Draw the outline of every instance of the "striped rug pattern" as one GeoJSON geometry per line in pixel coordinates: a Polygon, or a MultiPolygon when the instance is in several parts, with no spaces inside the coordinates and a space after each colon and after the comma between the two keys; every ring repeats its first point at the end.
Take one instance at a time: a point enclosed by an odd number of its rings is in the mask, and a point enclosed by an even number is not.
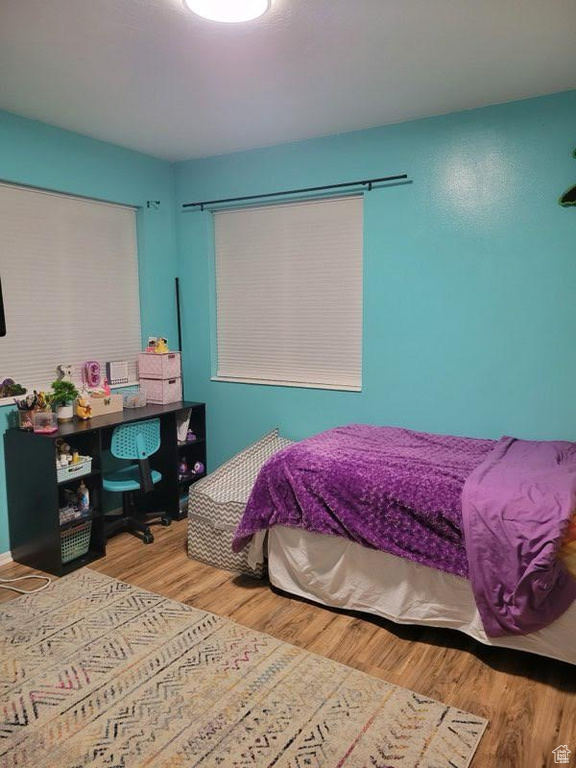
{"type": "Polygon", "coordinates": [[[209,613],[181,604],[84,568],[58,581],[39,594],[17,598],[0,608],[0,765],[4,768],[35,766],[46,768],[142,768],[272,768],[361,768],[468,768],[487,721],[384,682],[209,613]]]}

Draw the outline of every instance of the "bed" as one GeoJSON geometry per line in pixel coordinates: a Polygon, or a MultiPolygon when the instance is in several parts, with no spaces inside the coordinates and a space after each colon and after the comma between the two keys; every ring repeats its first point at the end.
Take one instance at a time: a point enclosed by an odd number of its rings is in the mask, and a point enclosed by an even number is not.
{"type": "Polygon", "coordinates": [[[267,548],[270,582],[279,589],[326,605],[368,612],[397,622],[459,629],[482,643],[528,651],[576,664],[576,647],[573,640],[576,623],[576,580],[559,559],[559,540],[569,526],[576,496],[576,445],[565,443],[530,443],[506,438],[500,441],[475,441],[394,430],[380,434],[352,426],[311,438],[311,446],[293,446],[291,454],[280,453],[262,469],[235,538],[236,548],[249,542],[249,561],[261,562],[267,548]],[[477,558],[471,558],[458,529],[458,514],[464,518],[467,545],[479,536],[477,558]],[[376,464],[366,438],[389,441],[376,464]],[[425,463],[419,445],[433,446],[434,461],[425,463]],[[391,519],[393,526],[379,532],[384,538],[374,541],[382,517],[391,519]],[[351,477],[340,478],[328,469],[342,463],[351,477]],[[347,515],[349,505],[359,507],[360,525],[347,515]],[[505,505],[495,504],[494,487],[507,498],[505,505]],[[378,493],[392,457],[393,474],[385,479],[383,495],[378,493]],[[369,481],[371,462],[378,470],[376,482],[369,481]],[[518,505],[518,487],[531,489],[518,505]],[[356,453],[358,471],[352,471],[349,457],[356,453]],[[498,580],[494,578],[495,563],[504,562],[498,580]],[[405,445],[419,449],[406,460],[405,445]],[[406,512],[411,502],[417,509],[413,520],[406,512]],[[365,519],[374,510],[386,511],[371,518],[368,526],[365,519]],[[411,477],[404,470],[409,465],[418,469],[411,477]],[[509,553],[524,552],[516,563],[509,553]],[[504,593],[504,599],[493,600],[493,592],[504,593]],[[554,494],[540,493],[553,484],[554,494]],[[456,507],[470,507],[464,516],[456,507]],[[468,555],[468,566],[462,561],[462,552],[468,555]],[[491,538],[486,539],[487,521],[491,538]]]}
{"type": "Polygon", "coordinates": [[[489,638],[484,631],[468,580],[383,552],[367,548],[338,536],[312,533],[300,529],[276,526],[267,533],[255,535],[249,547],[249,561],[254,564],[263,562],[267,554],[269,580],[272,585],[285,592],[326,606],[363,612],[403,624],[450,628],[460,631],[483,644],[530,652],[576,665],[576,603],[550,625],[529,635],[489,638]]]}

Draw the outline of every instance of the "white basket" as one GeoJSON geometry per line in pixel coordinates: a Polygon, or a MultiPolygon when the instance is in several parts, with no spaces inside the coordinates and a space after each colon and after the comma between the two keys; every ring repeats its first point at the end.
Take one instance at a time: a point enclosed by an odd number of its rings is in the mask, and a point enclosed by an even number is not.
{"type": "Polygon", "coordinates": [[[88,456],[79,456],[79,462],[65,466],[67,467],[57,467],[57,482],[62,482],[69,479],[83,476],[91,472],[92,464],[92,457],[88,456]]]}

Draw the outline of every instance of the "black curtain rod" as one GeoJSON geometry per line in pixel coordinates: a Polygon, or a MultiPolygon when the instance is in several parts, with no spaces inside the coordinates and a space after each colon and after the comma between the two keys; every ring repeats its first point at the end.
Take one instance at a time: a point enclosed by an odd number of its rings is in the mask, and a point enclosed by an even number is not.
{"type": "Polygon", "coordinates": [[[183,209],[195,208],[199,207],[203,211],[205,206],[228,203],[243,202],[252,200],[306,193],[315,192],[352,187],[367,187],[370,192],[374,185],[380,183],[402,180],[408,178],[407,174],[401,174],[390,176],[329,185],[296,189],[278,192],[214,200],[203,201],[183,204],[183,209]]]}

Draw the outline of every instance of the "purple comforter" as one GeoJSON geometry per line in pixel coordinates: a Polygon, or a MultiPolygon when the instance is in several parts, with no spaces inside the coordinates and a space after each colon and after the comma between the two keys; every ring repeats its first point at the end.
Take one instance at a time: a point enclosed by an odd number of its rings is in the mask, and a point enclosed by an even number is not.
{"type": "Polygon", "coordinates": [[[330,430],[281,450],[263,465],[234,538],[233,549],[239,552],[255,532],[279,525],[302,528],[314,532],[340,535],[363,545],[391,553],[437,569],[462,576],[468,576],[468,564],[462,529],[461,495],[466,478],[485,458],[495,445],[495,441],[419,433],[404,429],[358,425],[351,425],[330,430]]]}
{"type": "Polygon", "coordinates": [[[565,442],[530,442],[504,437],[467,479],[462,499],[465,535],[469,561],[469,575],[479,612],[487,635],[526,634],[542,628],[560,616],[576,598],[576,581],[558,560],[558,551],[576,504],[576,444],[565,442]]]}

